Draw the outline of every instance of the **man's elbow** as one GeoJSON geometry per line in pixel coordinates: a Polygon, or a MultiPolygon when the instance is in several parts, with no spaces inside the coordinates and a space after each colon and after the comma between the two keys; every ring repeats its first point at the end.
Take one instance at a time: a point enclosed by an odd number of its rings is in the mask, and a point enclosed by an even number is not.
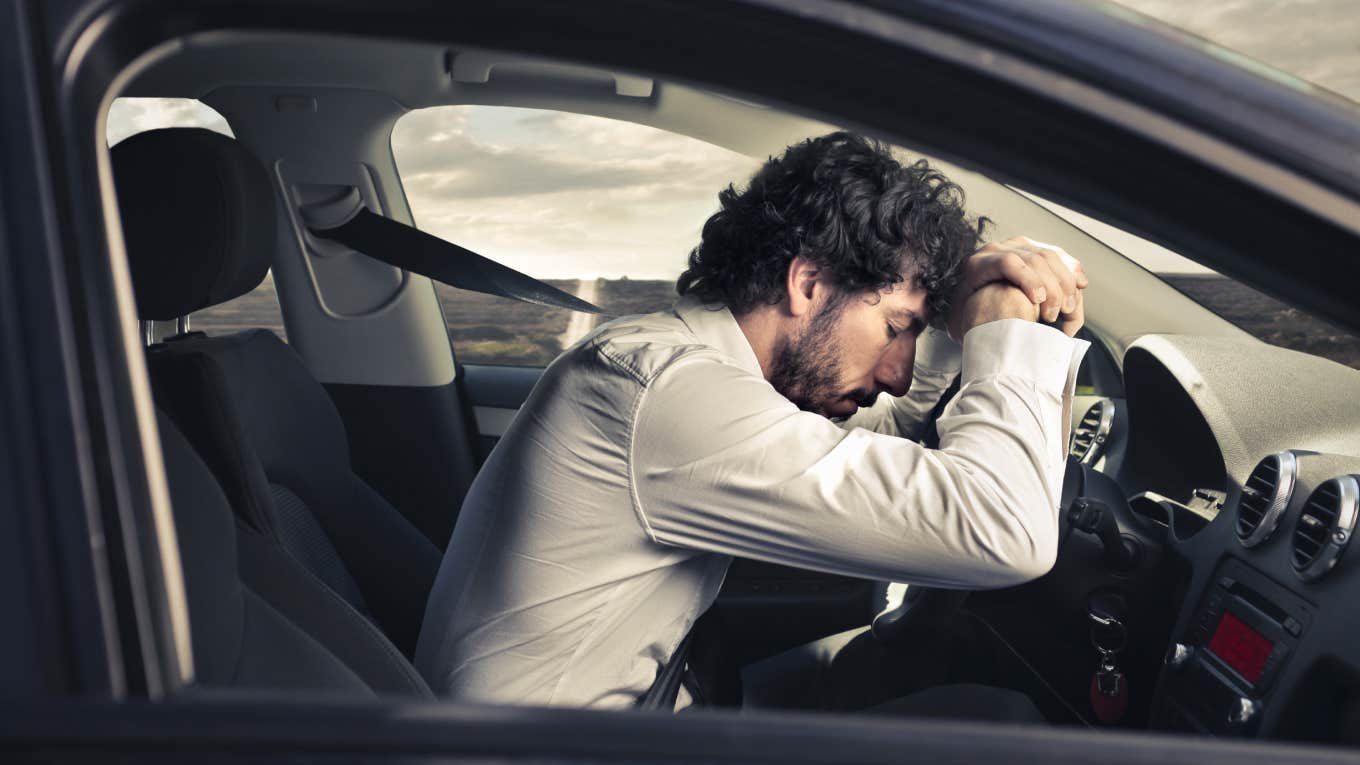
{"type": "Polygon", "coordinates": [[[971,518],[979,553],[986,561],[982,576],[993,581],[994,588],[1019,586],[1046,575],[1056,565],[1060,535],[1058,501],[1045,489],[1048,484],[1040,474],[1034,482],[1024,471],[1003,476],[978,466],[959,455],[951,455],[957,465],[971,478],[967,516],[971,518]]]}
{"type": "Polygon", "coordinates": [[[1017,580],[1015,584],[1022,584],[1039,578],[1045,575],[1055,566],[1057,558],[1056,538],[1051,545],[1046,543],[1042,547],[1034,546],[1029,555],[1019,558],[1014,568],[1015,575],[1017,580]]]}
{"type": "Polygon", "coordinates": [[[1017,544],[1017,550],[1012,559],[1012,568],[1016,578],[1015,584],[1022,584],[1038,579],[1051,571],[1058,561],[1058,531],[1056,527],[1033,531],[1024,538],[1023,543],[1017,544]]]}
{"type": "Polygon", "coordinates": [[[1017,586],[1037,579],[1047,574],[1056,565],[1058,549],[1058,531],[1055,524],[1041,524],[1037,527],[1021,526],[1016,528],[1003,553],[997,556],[1002,565],[998,573],[1005,581],[1003,587],[1017,586]]]}

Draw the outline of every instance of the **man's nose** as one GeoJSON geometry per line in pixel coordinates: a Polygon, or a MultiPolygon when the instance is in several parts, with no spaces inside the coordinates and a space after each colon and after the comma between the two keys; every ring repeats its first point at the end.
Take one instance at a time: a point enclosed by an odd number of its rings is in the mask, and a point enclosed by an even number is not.
{"type": "Polygon", "coordinates": [[[876,382],[887,392],[896,398],[907,394],[911,384],[914,355],[913,349],[903,350],[895,347],[899,344],[895,344],[881,359],[875,372],[876,382]]]}

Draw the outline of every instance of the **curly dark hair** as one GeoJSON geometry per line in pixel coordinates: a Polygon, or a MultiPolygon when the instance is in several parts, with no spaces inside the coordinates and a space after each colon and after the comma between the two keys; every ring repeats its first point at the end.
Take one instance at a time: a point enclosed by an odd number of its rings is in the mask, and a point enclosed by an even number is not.
{"type": "Polygon", "coordinates": [[[832,284],[850,294],[887,289],[902,280],[908,265],[918,285],[926,291],[932,316],[942,315],[962,272],[963,262],[980,244],[987,220],[967,217],[962,189],[922,159],[904,167],[883,144],[848,132],[836,132],[791,146],[781,157],[769,159],[740,193],[731,184],[719,194],[720,208],[703,226],[701,243],[689,254],[687,270],[678,279],[677,292],[696,295],[708,303],[722,303],[739,317],[761,304],[777,304],[785,295],[785,278],[792,259],[800,255],[830,273],[832,284]]]}

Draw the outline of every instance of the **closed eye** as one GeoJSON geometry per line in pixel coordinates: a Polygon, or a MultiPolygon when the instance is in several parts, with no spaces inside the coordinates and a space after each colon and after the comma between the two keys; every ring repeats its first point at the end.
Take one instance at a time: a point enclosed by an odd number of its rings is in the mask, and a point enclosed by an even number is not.
{"type": "Polygon", "coordinates": [[[910,326],[906,329],[899,329],[889,322],[885,325],[887,338],[890,343],[904,332],[910,332],[918,336],[925,328],[925,324],[921,319],[913,317],[910,326]]]}

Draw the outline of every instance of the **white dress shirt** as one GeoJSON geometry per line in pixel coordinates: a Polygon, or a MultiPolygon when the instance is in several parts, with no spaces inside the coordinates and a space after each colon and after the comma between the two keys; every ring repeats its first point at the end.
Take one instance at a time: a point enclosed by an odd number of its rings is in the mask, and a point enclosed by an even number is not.
{"type": "Polygon", "coordinates": [[[618,708],[636,704],[698,616],[714,601],[733,556],[864,578],[977,589],[1015,585],[1046,573],[1056,553],[1066,423],[1062,416],[1086,344],[1040,324],[1011,319],[978,326],[966,334],[961,348],[938,332],[921,337],[912,390],[900,400],[886,396],[842,425],[795,407],[765,380],[753,351],[731,313],[684,297],[671,311],[611,321],[551,363],[470,488],[429,601],[416,655],[417,666],[436,691],[461,701],[618,708]],[[961,365],[961,388],[938,421],[940,450],[928,450],[910,439],[961,365]]]}

